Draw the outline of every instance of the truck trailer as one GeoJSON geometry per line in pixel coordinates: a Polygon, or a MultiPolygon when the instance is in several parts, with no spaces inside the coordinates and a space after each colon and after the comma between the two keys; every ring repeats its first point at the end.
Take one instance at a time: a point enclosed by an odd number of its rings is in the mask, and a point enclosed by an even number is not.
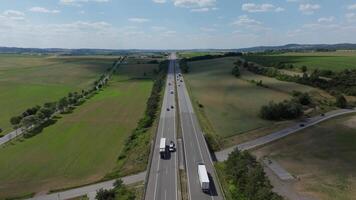
{"type": "Polygon", "coordinates": [[[161,138],[160,143],[160,149],[159,150],[161,158],[165,158],[166,156],[166,138],[161,138]]]}
{"type": "Polygon", "coordinates": [[[204,164],[200,163],[198,165],[198,173],[200,185],[202,189],[203,192],[206,192],[210,190],[210,183],[208,175],[206,168],[206,166],[204,164]]]}

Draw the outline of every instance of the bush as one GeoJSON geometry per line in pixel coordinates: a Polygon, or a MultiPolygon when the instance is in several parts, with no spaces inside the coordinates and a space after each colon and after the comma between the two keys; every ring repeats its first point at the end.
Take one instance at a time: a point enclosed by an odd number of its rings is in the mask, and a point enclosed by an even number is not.
{"type": "Polygon", "coordinates": [[[302,107],[299,103],[292,100],[288,101],[284,101],[279,103],[275,103],[272,101],[267,105],[261,107],[260,114],[260,115],[263,119],[272,120],[273,120],[294,119],[300,117],[303,113],[302,107]]]}
{"type": "Polygon", "coordinates": [[[346,99],[343,95],[338,95],[336,98],[336,106],[340,108],[346,108],[348,105],[348,103],[346,99]]]}
{"type": "Polygon", "coordinates": [[[115,200],[116,194],[115,195],[115,190],[113,189],[108,190],[100,189],[97,193],[95,198],[98,200],[115,200]]]}
{"type": "Polygon", "coordinates": [[[234,77],[239,77],[241,73],[240,72],[239,66],[235,66],[232,70],[232,75],[236,76],[234,77]]]}

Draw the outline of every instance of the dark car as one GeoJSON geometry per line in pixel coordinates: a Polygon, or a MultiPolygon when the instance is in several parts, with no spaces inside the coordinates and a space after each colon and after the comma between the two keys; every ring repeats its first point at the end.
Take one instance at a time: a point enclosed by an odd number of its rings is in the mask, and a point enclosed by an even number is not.
{"type": "Polygon", "coordinates": [[[165,110],[170,111],[170,109],[168,108],[165,110]]]}
{"type": "Polygon", "coordinates": [[[173,107],[175,106],[171,105],[171,109],[175,108],[173,107]]]}
{"type": "Polygon", "coordinates": [[[301,124],[298,126],[303,127],[305,126],[305,124],[301,124]]]}

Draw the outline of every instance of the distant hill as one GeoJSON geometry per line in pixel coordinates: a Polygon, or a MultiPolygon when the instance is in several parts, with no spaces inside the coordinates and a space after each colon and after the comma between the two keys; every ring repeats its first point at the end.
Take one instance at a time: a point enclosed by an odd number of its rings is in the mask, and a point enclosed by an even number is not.
{"type": "Polygon", "coordinates": [[[318,50],[322,51],[326,51],[328,50],[332,51],[337,50],[356,50],[356,44],[346,43],[342,43],[338,44],[289,44],[281,46],[261,46],[246,48],[236,49],[237,51],[248,52],[254,52],[275,51],[284,51],[282,50],[291,51],[314,50],[318,51],[318,50]]]}

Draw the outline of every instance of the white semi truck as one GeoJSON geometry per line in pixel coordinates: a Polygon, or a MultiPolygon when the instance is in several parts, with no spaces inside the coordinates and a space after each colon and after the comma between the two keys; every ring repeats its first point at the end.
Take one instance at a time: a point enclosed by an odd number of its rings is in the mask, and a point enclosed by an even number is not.
{"type": "Polygon", "coordinates": [[[166,156],[166,138],[161,138],[160,143],[160,149],[159,150],[161,158],[165,158],[166,156]]]}
{"type": "Polygon", "coordinates": [[[206,166],[204,164],[200,163],[198,165],[198,173],[200,185],[203,191],[206,192],[210,190],[210,183],[208,175],[206,168],[206,166]]]}

